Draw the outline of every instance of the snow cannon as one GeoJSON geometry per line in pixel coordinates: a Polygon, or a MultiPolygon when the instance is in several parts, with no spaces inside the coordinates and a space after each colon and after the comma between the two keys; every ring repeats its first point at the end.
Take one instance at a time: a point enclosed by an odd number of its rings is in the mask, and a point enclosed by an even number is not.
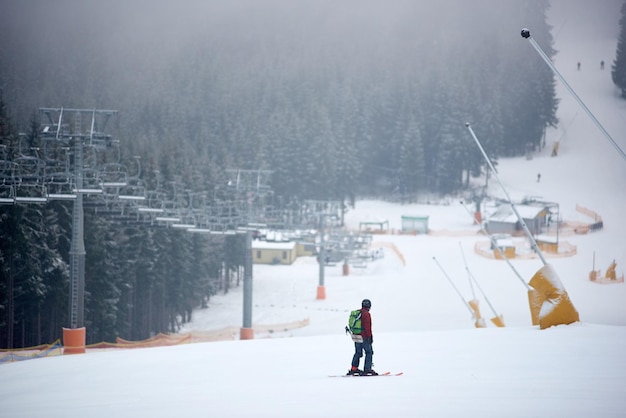
{"type": "Polygon", "coordinates": [[[612,137],[591,111],[576,93],[558,70],[550,58],[541,48],[531,36],[529,29],[524,28],[520,31],[523,38],[528,40],[531,45],[550,68],[556,77],[560,79],[563,84],[589,117],[604,136],[607,141],[613,146],[615,150],[624,160],[626,163],[626,153],[612,137]]]}
{"type": "Polygon", "coordinates": [[[478,328],[485,328],[487,327],[486,322],[482,317],[480,312],[479,301],[480,300],[475,299],[471,299],[473,300],[468,301],[468,304],[473,312],[473,313],[475,320],[475,327],[478,328]]]}
{"type": "Polygon", "coordinates": [[[555,271],[551,265],[546,264],[535,273],[528,284],[533,288],[529,292],[529,302],[534,325],[539,325],[541,330],[558,325],[566,325],[579,321],[579,314],[570,299],[567,292],[555,271]]]}
{"type": "MultiPolygon", "coordinates": [[[[492,163],[468,122],[465,124],[476,143],[495,178],[498,182],[530,243],[532,248],[544,264],[535,274],[528,285],[519,277],[527,289],[533,325],[539,325],[543,329],[556,325],[568,324],[579,321],[579,316],[555,271],[547,262],[522,216],[518,212],[506,189],[500,180],[492,163]]],[[[526,29],[522,29],[522,36],[530,38],[530,32],[526,29]]]]}
{"type": "Polygon", "coordinates": [[[502,315],[498,315],[493,318],[491,318],[491,322],[498,327],[505,327],[505,323],[502,315]]]}
{"type": "Polygon", "coordinates": [[[534,289],[528,286],[528,295],[529,305],[531,313],[531,321],[532,325],[539,325],[540,321],[540,314],[543,303],[545,301],[545,297],[541,293],[534,289]]]}

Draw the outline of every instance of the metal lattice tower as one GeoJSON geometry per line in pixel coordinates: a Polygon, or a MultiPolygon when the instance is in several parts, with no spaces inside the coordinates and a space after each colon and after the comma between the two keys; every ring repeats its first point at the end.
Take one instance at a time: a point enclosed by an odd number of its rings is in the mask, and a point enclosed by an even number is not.
{"type": "MultiPolygon", "coordinates": [[[[74,139],[74,164],[75,184],[77,192],[77,196],[73,203],[72,220],[72,235],[70,251],[70,296],[69,301],[70,323],[70,328],[73,329],[82,327],[84,323],[84,283],[85,261],[86,252],[84,245],[84,227],[83,196],[80,191],[83,187],[83,170],[84,166],[83,157],[83,147],[82,138],[78,137],[74,139]]],[[[74,132],[80,132],[82,119],[80,112],[76,112],[74,132]]]]}
{"type": "Polygon", "coordinates": [[[85,194],[98,193],[102,190],[92,188],[91,184],[85,189],[85,171],[84,150],[85,146],[103,148],[110,145],[111,140],[110,136],[98,131],[98,118],[103,119],[102,130],[106,126],[107,120],[118,112],[110,110],[82,109],[41,108],[40,112],[48,116],[49,125],[45,126],[42,132],[43,139],[59,141],[72,145],[74,155],[73,170],[70,174],[75,188],[71,191],[77,196],[73,201],[71,242],[70,251],[70,271],[69,328],[74,329],[84,327],[85,258],[83,197],[85,194]],[[83,128],[83,115],[90,117],[89,127],[83,128]],[[73,125],[70,123],[73,116],[73,125]]]}
{"type": "MultiPolygon", "coordinates": [[[[264,205],[260,205],[256,200],[272,194],[269,182],[271,171],[263,170],[226,170],[230,177],[228,183],[228,187],[234,192],[236,200],[240,202],[240,208],[245,219],[243,226],[258,222],[263,216],[263,211],[264,205]]],[[[253,267],[252,252],[252,230],[245,230],[245,245],[244,273],[243,290],[243,313],[241,335],[241,339],[253,339],[252,322],[253,267]]]]}

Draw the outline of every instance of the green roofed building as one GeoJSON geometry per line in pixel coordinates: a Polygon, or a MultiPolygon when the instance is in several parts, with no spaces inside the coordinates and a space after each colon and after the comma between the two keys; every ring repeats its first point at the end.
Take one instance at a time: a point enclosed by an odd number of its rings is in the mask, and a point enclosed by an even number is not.
{"type": "Polygon", "coordinates": [[[429,216],[415,216],[401,215],[401,229],[402,233],[424,234],[428,234],[428,226],[429,216]]]}

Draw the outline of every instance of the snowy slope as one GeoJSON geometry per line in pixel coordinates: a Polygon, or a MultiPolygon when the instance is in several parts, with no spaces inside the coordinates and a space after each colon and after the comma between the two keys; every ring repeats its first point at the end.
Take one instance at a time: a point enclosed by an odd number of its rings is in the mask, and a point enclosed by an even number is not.
{"type": "MultiPolygon", "coordinates": [[[[301,257],[293,266],[254,266],[254,324],[278,324],[309,319],[308,327],[257,334],[255,340],[194,344],[174,347],[89,353],[85,355],[57,357],[0,365],[0,417],[247,417],[336,417],[360,415],[399,417],[454,417],[458,416],[515,417],[539,416],[622,417],[626,408],[626,284],[600,285],[587,281],[595,251],[597,269],[604,269],[615,258],[619,275],[626,270],[625,209],[626,162],[622,161],[560,84],[559,128],[548,132],[547,147],[530,160],[524,158],[500,160],[498,172],[513,197],[532,195],[559,203],[564,219],[581,216],[574,211],[577,202],[601,214],[606,227],[598,233],[561,237],[578,247],[575,257],[549,258],[580,314],[581,323],[541,330],[531,325],[525,286],[504,262],[476,256],[473,245],[483,239],[458,201],[446,206],[399,206],[381,202],[357,202],[357,208],[348,214],[347,223],[355,227],[360,220],[385,219],[396,229],[403,214],[430,215],[430,228],[442,233],[428,236],[376,236],[376,242],[394,244],[407,262],[385,247],[385,257],[344,277],[339,266],[326,269],[326,301],[315,300],[319,269],[314,259],[301,257]],[[375,343],[375,370],[405,371],[401,377],[330,379],[326,376],[346,372],[352,353],[351,341],[342,333],[349,310],[357,307],[363,297],[371,298],[375,343]],[[502,314],[507,327],[476,329],[467,308],[433,260],[434,256],[467,300],[473,297],[460,249],[490,303],[474,288],[486,319],[502,314]],[[559,157],[549,157],[553,141],[561,140],[559,157]]],[[[555,1],[550,17],[556,33],[557,67],[618,143],[626,149],[626,102],[620,99],[610,79],[610,63],[614,56],[616,33],[596,30],[598,23],[617,26],[618,2],[600,2],[606,7],[580,14],[581,2],[555,1]],[[604,72],[599,69],[600,59],[606,63],[604,72]]],[[[242,325],[242,288],[212,299],[209,309],[194,312],[194,319],[185,331],[197,332],[242,325]]],[[[542,265],[538,259],[512,261],[526,282],[542,265]]],[[[520,36],[520,48],[530,47],[520,36]]],[[[519,28],[511,28],[512,36],[518,36],[519,28]]]]}

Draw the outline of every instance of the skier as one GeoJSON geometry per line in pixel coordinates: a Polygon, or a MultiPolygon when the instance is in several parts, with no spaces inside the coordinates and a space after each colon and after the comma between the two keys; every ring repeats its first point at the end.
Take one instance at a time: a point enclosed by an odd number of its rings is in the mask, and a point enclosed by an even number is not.
{"type": "Polygon", "coordinates": [[[361,317],[363,331],[358,335],[354,335],[355,352],[353,356],[351,367],[347,374],[350,375],[362,375],[366,376],[379,375],[372,369],[373,359],[373,351],[372,347],[373,341],[371,318],[369,311],[371,307],[371,301],[367,299],[362,300],[361,317]],[[359,370],[360,359],[363,355],[365,351],[365,361],[363,371],[359,370]]]}

